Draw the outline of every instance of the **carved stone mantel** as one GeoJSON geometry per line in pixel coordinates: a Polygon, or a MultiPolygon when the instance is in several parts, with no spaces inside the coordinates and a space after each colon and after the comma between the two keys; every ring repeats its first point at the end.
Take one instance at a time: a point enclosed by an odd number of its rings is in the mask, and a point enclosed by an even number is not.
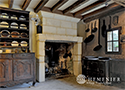
{"type": "Polygon", "coordinates": [[[59,35],[43,34],[37,34],[36,37],[36,42],[37,46],[36,53],[37,62],[36,60],[37,66],[37,79],[40,83],[41,82],[45,81],[45,61],[44,63],[45,57],[45,42],[48,41],[58,42],[62,42],[66,43],[67,42],[72,42],[76,44],[74,45],[72,55],[73,53],[73,71],[75,76],[76,74],[76,76],[82,73],[81,61],[82,47],[82,37],[65,36],[59,35]]]}

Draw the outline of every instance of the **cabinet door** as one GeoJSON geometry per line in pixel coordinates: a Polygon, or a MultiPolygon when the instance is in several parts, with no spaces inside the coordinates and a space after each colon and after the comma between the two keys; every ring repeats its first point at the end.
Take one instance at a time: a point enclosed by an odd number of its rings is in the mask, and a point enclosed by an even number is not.
{"type": "Polygon", "coordinates": [[[0,82],[3,82],[12,80],[12,60],[0,59],[0,82]]]}
{"type": "Polygon", "coordinates": [[[123,60],[114,60],[110,61],[110,77],[120,77],[121,81],[125,82],[125,61],[123,60]]]}
{"type": "Polygon", "coordinates": [[[31,60],[25,59],[17,59],[19,60],[15,59],[17,60],[13,60],[14,74],[14,80],[18,80],[25,79],[23,80],[28,79],[34,78],[33,77],[33,60],[29,59],[31,60]]]}

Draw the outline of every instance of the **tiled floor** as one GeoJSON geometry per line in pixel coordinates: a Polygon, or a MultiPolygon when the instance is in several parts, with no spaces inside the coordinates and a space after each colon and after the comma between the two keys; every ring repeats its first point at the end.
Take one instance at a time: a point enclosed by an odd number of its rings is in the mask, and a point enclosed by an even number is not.
{"type": "Polygon", "coordinates": [[[34,86],[31,85],[32,83],[25,84],[25,83],[21,85],[17,85],[13,87],[4,88],[0,88],[0,90],[125,90],[124,87],[120,87],[119,89],[119,87],[111,86],[106,86],[99,84],[92,84],[92,83],[80,85],[76,82],[75,77],[66,77],[68,78],[58,79],[54,79],[50,78],[52,79],[47,79],[46,82],[40,83],[36,83],[36,85],[34,86]]]}

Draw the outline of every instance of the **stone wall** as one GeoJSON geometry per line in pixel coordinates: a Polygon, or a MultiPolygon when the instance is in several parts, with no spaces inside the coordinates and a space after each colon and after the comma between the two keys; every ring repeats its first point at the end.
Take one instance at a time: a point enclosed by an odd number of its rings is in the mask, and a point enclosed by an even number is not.
{"type": "MultiPolygon", "coordinates": [[[[102,37],[101,32],[101,28],[103,24],[103,19],[104,19],[107,21],[105,22],[108,30],[108,26],[110,21],[109,16],[104,16],[106,17],[100,18],[100,42],[102,46],[102,48],[98,51],[93,51],[94,47],[96,47],[98,44],[98,30],[96,33],[92,33],[95,35],[94,40],[88,43],[87,44],[83,43],[83,49],[84,47],[83,55],[86,56],[97,56],[110,57],[114,59],[125,59],[125,54],[124,56],[125,52],[125,43],[122,43],[121,46],[121,54],[106,54],[105,51],[106,47],[105,49],[105,39],[106,38],[102,37]]],[[[121,35],[124,35],[125,33],[125,11],[124,11],[111,15],[111,23],[112,21],[113,22],[113,16],[117,15],[118,17],[119,15],[119,21],[117,25],[116,26],[112,23],[111,26],[113,28],[122,26],[120,27],[122,27],[122,31],[121,35]]],[[[86,33],[86,36],[88,36],[88,33],[86,33]]],[[[95,21],[90,21],[93,22],[95,21]]],[[[89,34],[90,36],[90,33],[89,34]]]]}
{"type": "Polygon", "coordinates": [[[56,35],[59,34],[57,35],[70,36],[77,36],[77,23],[79,20],[79,19],[66,16],[55,14],[54,14],[47,12],[42,11],[38,13],[42,18],[41,19],[43,23],[42,22],[43,30],[43,34],[52,34],[50,35],[54,34],[56,35]]]}

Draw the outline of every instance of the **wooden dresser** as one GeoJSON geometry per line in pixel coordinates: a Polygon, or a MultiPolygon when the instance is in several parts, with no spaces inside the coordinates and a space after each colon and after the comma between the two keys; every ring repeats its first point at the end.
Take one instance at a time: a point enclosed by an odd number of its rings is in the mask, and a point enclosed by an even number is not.
{"type": "Polygon", "coordinates": [[[36,80],[35,71],[36,73],[35,69],[36,71],[35,60],[35,54],[33,53],[17,53],[19,54],[13,53],[15,54],[0,54],[0,86],[11,86],[22,83],[27,82],[29,82],[33,81],[33,85],[35,84],[36,80]]]}

